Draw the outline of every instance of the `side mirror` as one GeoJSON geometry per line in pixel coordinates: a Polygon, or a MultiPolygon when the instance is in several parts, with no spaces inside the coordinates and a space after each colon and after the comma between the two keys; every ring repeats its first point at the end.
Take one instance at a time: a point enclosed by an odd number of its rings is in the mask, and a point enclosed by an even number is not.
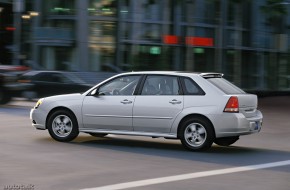
{"type": "Polygon", "coordinates": [[[98,93],[97,89],[93,89],[95,90],[91,91],[90,95],[95,96],[99,95],[98,94],[98,93]]]}
{"type": "Polygon", "coordinates": [[[99,92],[98,89],[94,89],[90,94],[90,95],[98,97],[99,96],[105,95],[105,93],[103,92],[99,92]]]}

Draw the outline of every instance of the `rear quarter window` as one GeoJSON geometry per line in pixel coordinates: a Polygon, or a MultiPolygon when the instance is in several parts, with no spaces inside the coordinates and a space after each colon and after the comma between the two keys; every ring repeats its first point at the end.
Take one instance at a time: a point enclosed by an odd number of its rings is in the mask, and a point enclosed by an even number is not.
{"type": "Polygon", "coordinates": [[[244,94],[247,92],[245,92],[241,89],[230,82],[223,78],[208,78],[207,80],[212,84],[218,88],[226,94],[244,94]]]}
{"type": "Polygon", "coordinates": [[[205,93],[201,88],[196,82],[189,78],[182,78],[183,87],[184,95],[205,95],[205,93]]]}

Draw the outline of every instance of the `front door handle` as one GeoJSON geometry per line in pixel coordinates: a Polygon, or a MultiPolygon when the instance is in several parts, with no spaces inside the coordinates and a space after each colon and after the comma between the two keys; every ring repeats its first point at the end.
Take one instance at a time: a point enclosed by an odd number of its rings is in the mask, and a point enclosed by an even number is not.
{"type": "Polygon", "coordinates": [[[131,104],[133,102],[131,101],[130,101],[126,99],[122,101],[121,102],[121,103],[126,104],[131,104]]]}
{"type": "Polygon", "coordinates": [[[170,101],[169,102],[169,103],[174,104],[181,104],[181,101],[179,101],[175,99],[174,99],[170,101]]]}

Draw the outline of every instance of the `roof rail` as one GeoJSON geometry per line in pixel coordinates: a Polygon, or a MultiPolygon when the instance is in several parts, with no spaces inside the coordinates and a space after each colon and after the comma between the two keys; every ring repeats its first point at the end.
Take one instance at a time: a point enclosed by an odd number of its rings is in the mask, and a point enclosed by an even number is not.
{"type": "Polygon", "coordinates": [[[222,78],[224,74],[222,73],[201,73],[200,75],[204,78],[222,78]]]}

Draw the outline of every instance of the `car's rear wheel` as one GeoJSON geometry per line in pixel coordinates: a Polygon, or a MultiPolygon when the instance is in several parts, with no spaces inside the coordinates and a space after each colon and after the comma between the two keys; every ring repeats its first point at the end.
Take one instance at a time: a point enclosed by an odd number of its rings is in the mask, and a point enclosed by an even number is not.
{"type": "Polygon", "coordinates": [[[214,140],[214,143],[221,146],[229,146],[236,142],[238,139],[239,141],[239,136],[235,136],[233,137],[226,137],[218,138],[214,140]]]}
{"type": "Polygon", "coordinates": [[[77,120],[76,119],[74,115],[70,112],[66,110],[58,110],[54,112],[49,116],[47,126],[49,133],[53,139],[63,142],[67,142],[71,141],[77,137],[79,133],[77,120]]]}
{"type": "Polygon", "coordinates": [[[92,136],[97,137],[104,137],[109,134],[101,133],[88,133],[92,136]]]}
{"type": "Polygon", "coordinates": [[[205,150],[210,148],[213,142],[214,138],[214,131],[212,125],[207,119],[200,117],[194,117],[186,120],[182,123],[180,128],[179,131],[179,135],[178,135],[181,141],[181,142],[185,148],[190,150],[199,151],[205,150]]]}

